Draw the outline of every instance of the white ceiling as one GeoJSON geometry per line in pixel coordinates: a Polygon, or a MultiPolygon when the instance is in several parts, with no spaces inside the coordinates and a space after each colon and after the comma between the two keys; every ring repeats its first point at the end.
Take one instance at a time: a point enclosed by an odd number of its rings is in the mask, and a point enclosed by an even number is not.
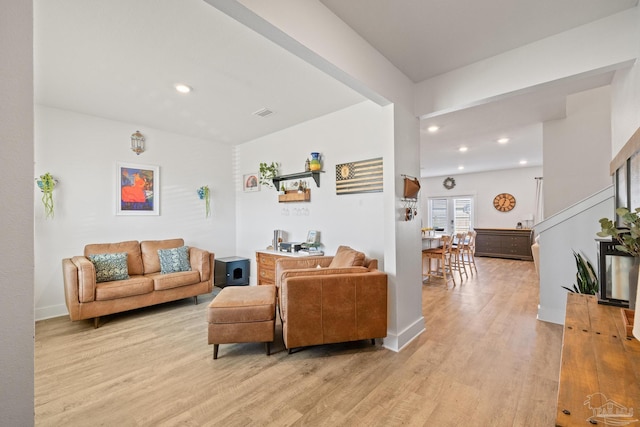
{"type": "MultiPolygon", "coordinates": [[[[34,0],[35,98],[40,104],[131,123],[133,132],[146,126],[223,143],[238,144],[363,101],[363,97],[200,0],[34,0]],[[172,86],[180,81],[194,87],[192,94],[179,95],[172,86]],[[265,107],[276,112],[265,119],[251,114],[265,107]]],[[[320,0],[415,82],[637,5],[638,0],[491,0],[475,1],[409,0],[320,0]]],[[[524,157],[533,165],[542,164],[540,122],[564,115],[564,94],[610,83],[611,73],[575,82],[564,82],[539,91],[423,120],[422,128],[436,119],[443,129],[436,135],[421,133],[421,165],[423,177],[456,174],[463,158],[464,173],[513,167],[524,157]],[[512,141],[505,146],[497,146],[494,139],[507,133],[512,141]],[[462,158],[456,149],[463,144],[470,148],[462,158]]]]}
{"type": "Polygon", "coordinates": [[[138,129],[143,133],[146,126],[195,137],[231,144],[242,143],[363,101],[363,97],[201,0],[34,0],[35,26],[34,37],[35,97],[37,103],[120,121],[132,123],[132,132],[138,129]],[[186,96],[177,93],[173,85],[180,82],[190,85],[194,90],[186,96]],[[265,119],[251,114],[265,107],[275,112],[265,119]]]}
{"type": "Polygon", "coordinates": [[[485,0],[478,1],[413,0],[319,0],[373,46],[406,75],[416,83],[449,71],[602,18],[637,5],[638,0],[485,0]]]}

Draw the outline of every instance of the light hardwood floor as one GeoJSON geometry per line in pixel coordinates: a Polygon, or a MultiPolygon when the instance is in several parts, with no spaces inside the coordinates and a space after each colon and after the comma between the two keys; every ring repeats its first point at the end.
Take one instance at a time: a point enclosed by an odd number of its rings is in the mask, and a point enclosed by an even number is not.
{"type": "Polygon", "coordinates": [[[102,326],[96,330],[90,321],[71,322],[65,317],[37,322],[35,346],[35,423],[39,426],[271,426],[300,425],[349,426],[554,426],[563,327],[536,320],[538,292],[534,266],[531,262],[478,258],[478,274],[453,288],[438,281],[421,285],[426,331],[398,354],[368,341],[312,347],[290,355],[284,350],[281,337],[277,336],[272,355],[266,357],[262,343],[220,345],[219,360],[212,360],[212,346],[207,345],[206,308],[212,296],[199,297],[198,306],[189,299],[104,318],[102,326]]]}

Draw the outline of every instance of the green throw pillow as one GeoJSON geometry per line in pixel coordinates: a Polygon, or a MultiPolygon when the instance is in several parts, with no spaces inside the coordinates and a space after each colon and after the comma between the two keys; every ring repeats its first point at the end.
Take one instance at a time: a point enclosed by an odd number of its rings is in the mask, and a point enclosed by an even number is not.
{"type": "Polygon", "coordinates": [[[189,259],[188,245],[176,248],[168,249],[159,249],[158,252],[161,270],[161,274],[166,274],[176,272],[187,271],[191,270],[189,259]]]}
{"type": "Polygon", "coordinates": [[[127,260],[127,252],[123,252],[119,253],[110,253],[90,255],[88,257],[90,261],[94,264],[96,272],[96,282],[103,282],[129,279],[127,260]]]}

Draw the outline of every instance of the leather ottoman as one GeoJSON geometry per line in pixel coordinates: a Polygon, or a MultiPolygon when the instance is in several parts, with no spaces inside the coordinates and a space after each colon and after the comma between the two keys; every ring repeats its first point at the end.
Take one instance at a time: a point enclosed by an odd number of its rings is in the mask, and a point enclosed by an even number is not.
{"type": "Polygon", "coordinates": [[[214,299],[207,308],[208,331],[208,343],[214,345],[213,358],[217,359],[219,344],[251,342],[265,342],[266,354],[270,356],[270,343],[274,341],[275,329],[276,297],[276,286],[264,285],[262,286],[232,287],[225,287],[214,299]]]}

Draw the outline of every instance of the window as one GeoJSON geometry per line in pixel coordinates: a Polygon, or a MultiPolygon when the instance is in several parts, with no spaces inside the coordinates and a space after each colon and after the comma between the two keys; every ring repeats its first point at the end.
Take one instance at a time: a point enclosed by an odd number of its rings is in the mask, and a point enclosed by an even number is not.
{"type": "Polygon", "coordinates": [[[457,197],[429,198],[428,205],[428,226],[437,229],[442,229],[446,234],[459,233],[463,233],[473,229],[473,197],[469,196],[461,196],[457,197]]]}

